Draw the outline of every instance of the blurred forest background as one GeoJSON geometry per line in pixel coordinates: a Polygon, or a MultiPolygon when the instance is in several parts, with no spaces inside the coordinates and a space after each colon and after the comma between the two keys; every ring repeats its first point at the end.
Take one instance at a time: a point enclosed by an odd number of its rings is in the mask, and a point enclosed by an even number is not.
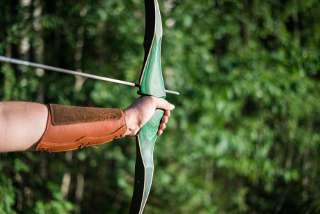
{"type": "MultiPolygon", "coordinates": [[[[164,24],[163,65],[167,88],[180,91],[182,96],[168,96],[168,100],[177,105],[166,132],[158,141],[155,152],[156,166],[153,187],[144,213],[320,213],[320,12],[320,0],[246,0],[242,1],[222,0],[159,0],[164,24]]],[[[144,12],[144,0],[82,0],[78,1],[0,0],[0,55],[8,56],[130,81],[137,81],[143,60],[144,12]]],[[[95,148],[89,148],[73,152],[55,154],[31,152],[0,154],[0,213],[37,213],[41,214],[86,213],[127,213],[133,189],[135,154],[135,139],[123,139],[95,148]]],[[[137,97],[136,90],[122,86],[65,75],[0,63],[0,100],[18,100],[86,106],[115,107],[125,108],[137,97]]]]}

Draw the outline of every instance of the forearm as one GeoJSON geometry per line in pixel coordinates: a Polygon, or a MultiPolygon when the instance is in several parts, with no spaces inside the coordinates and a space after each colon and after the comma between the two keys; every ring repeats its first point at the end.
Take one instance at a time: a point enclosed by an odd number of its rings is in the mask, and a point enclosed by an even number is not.
{"type": "Polygon", "coordinates": [[[39,141],[44,132],[46,128],[47,119],[48,115],[48,110],[46,106],[42,104],[27,102],[0,102],[0,152],[24,151],[30,148],[39,141]]]}
{"type": "Polygon", "coordinates": [[[111,141],[116,138],[122,137],[127,134],[127,129],[124,112],[120,109],[113,109],[69,106],[57,105],[53,105],[47,106],[42,104],[23,102],[2,102],[0,105],[0,152],[4,152],[23,151],[31,148],[40,151],[56,152],[73,150],[89,146],[101,144],[111,141]]]}
{"type": "Polygon", "coordinates": [[[120,109],[114,108],[105,108],[83,107],[72,106],[54,105],[49,105],[49,114],[46,129],[38,144],[36,145],[35,149],[39,151],[59,152],[64,151],[68,151],[90,146],[102,144],[124,136],[125,136],[127,129],[124,112],[120,109]]]}

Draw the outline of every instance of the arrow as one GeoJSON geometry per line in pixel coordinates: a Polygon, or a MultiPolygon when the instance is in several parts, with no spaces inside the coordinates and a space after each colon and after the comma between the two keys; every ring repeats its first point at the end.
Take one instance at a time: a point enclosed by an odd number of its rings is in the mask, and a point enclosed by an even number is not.
{"type": "MultiPolygon", "coordinates": [[[[112,78],[100,76],[92,74],[66,69],[61,68],[42,64],[38,63],[31,62],[3,56],[0,56],[0,62],[2,62],[14,64],[21,65],[29,67],[44,69],[44,70],[57,72],[62,73],[79,76],[84,77],[91,79],[99,80],[119,84],[140,88],[139,84],[127,81],[120,80],[112,78]]],[[[180,93],[176,91],[170,90],[165,90],[166,93],[177,95],[180,95],[180,93]]]]}

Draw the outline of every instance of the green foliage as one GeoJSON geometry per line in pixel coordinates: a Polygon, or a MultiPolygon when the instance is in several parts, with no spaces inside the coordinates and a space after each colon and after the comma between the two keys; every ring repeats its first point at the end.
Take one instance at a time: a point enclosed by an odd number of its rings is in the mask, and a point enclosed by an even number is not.
{"type": "Polygon", "coordinates": [[[3,213],[12,214],[16,213],[13,208],[13,206],[15,202],[15,197],[14,188],[10,179],[7,178],[2,175],[0,177],[0,213],[3,213]]]}
{"type": "MultiPolygon", "coordinates": [[[[255,0],[248,1],[212,0],[159,0],[164,24],[163,65],[167,87],[182,92],[181,97],[167,96],[176,106],[165,134],[156,146],[156,168],[153,187],[145,213],[320,213],[320,185],[319,181],[320,163],[320,51],[320,2],[316,0],[297,1],[255,0]]],[[[100,0],[96,1],[31,1],[33,5],[22,5],[15,1],[3,0],[0,4],[2,18],[0,22],[0,53],[20,58],[132,81],[137,81],[143,58],[143,44],[144,24],[143,1],[100,0]],[[22,41],[28,41],[30,47],[26,52],[21,51],[22,41]],[[36,17],[38,8],[42,12],[36,17]]],[[[127,213],[131,197],[134,174],[135,148],[133,140],[124,139],[114,143],[65,154],[42,154],[36,153],[0,154],[0,213],[90,213],[94,207],[95,213],[127,213]],[[62,190],[63,180],[70,175],[70,186],[66,194],[62,190]],[[83,195],[79,198],[77,191],[81,190],[81,177],[84,183],[83,195]]],[[[0,64],[1,100],[23,100],[86,106],[127,107],[136,95],[132,89],[91,80],[82,81],[69,76],[41,71],[34,72],[22,67],[0,64]]]]}
{"type": "Polygon", "coordinates": [[[35,208],[32,212],[32,213],[43,214],[51,213],[52,214],[64,214],[71,213],[72,209],[73,211],[73,207],[72,203],[69,202],[64,199],[62,194],[60,193],[59,188],[56,184],[49,184],[50,187],[49,188],[53,195],[53,199],[49,201],[37,200],[36,200],[35,204],[35,208]]]}

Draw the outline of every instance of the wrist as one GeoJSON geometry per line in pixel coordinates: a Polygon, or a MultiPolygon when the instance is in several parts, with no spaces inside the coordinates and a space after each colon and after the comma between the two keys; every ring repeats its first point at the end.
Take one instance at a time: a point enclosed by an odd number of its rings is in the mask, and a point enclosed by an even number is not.
{"type": "Polygon", "coordinates": [[[138,122],[137,124],[136,117],[137,119],[135,111],[132,109],[126,109],[125,111],[124,109],[125,120],[127,129],[124,135],[125,136],[135,136],[137,133],[139,129],[138,122]]]}

